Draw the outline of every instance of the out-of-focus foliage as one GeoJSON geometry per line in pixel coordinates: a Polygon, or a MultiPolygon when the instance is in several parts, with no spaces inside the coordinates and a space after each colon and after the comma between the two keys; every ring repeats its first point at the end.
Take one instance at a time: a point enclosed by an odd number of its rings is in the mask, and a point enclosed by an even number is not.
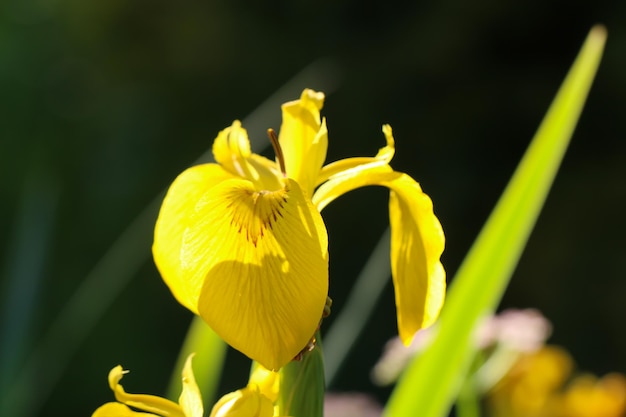
{"type": "MultiPolygon", "coordinates": [[[[618,1],[574,2],[405,2],[253,2],[148,1],[6,0],[0,4],[0,189],[4,193],[0,213],[1,323],[0,362],[9,372],[1,374],[3,384],[9,384],[59,310],[117,236],[164,187],[210,145],[217,132],[236,118],[243,118],[301,69],[324,58],[342,77],[334,93],[329,94],[324,114],[331,115],[329,161],[354,154],[374,154],[380,145],[380,124],[392,123],[398,151],[393,167],[415,176],[433,199],[448,238],[444,261],[452,276],[510,175],[591,25],[601,21],[610,31],[605,58],[562,169],[506,296],[504,305],[540,308],[556,326],[553,342],[567,346],[582,366],[596,374],[626,370],[626,338],[620,318],[625,317],[626,270],[623,208],[626,203],[626,119],[622,115],[626,93],[623,22],[626,6],[618,1]]],[[[102,375],[119,362],[134,372],[128,390],[161,393],[164,388],[191,316],[173,301],[149,260],[96,325],[40,411],[40,415],[86,415],[111,398],[102,375]]],[[[337,313],[353,280],[385,226],[386,200],[367,197],[382,190],[355,191],[324,213],[332,234],[331,295],[337,313]],[[367,200],[367,210],[352,209],[367,200]]],[[[366,378],[385,341],[395,333],[391,286],[366,332],[331,389],[369,391],[383,404],[389,390],[374,387],[366,378]]],[[[247,363],[237,354],[229,354],[229,372],[220,393],[235,390],[248,372],[247,363]]],[[[250,137],[264,140],[266,127],[279,127],[279,111],[250,137]]],[[[37,378],[46,380],[46,367],[41,368],[37,378]]],[[[150,235],[143,242],[148,260],[150,235]]]]}

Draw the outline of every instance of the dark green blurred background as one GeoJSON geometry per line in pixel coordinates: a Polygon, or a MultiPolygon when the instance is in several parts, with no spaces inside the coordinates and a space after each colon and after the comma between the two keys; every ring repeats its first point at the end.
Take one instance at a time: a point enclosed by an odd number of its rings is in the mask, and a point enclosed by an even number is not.
{"type": "MultiPolygon", "coordinates": [[[[142,210],[186,167],[209,148],[216,133],[237,118],[242,119],[304,69],[304,75],[287,86],[279,100],[296,99],[304,86],[328,91],[325,110],[330,134],[328,161],[352,155],[373,155],[384,143],[380,125],[391,123],[397,141],[394,168],[410,173],[432,197],[448,239],[444,262],[451,278],[511,174],[591,26],[603,22],[610,31],[605,58],[564,164],[504,300],[504,306],[539,308],[555,325],[552,341],[567,346],[582,369],[601,374],[614,370],[626,372],[626,260],[625,253],[626,103],[626,3],[618,1],[443,1],[437,2],[277,1],[258,3],[239,1],[4,0],[0,5],[0,181],[3,203],[0,207],[0,270],[2,274],[1,382],[5,393],[19,382],[33,349],[45,342],[48,329],[99,260],[142,210]]],[[[162,393],[191,316],[172,299],[149,257],[154,208],[134,230],[138,239],[119,251],[130,259],[103,272],[99,278],[124,283],[116,271],[130,269],[132,277],[88,334],[66,332],[57,355],[44,351],[33,369],[27,404],[32,416],[86,415],[113,397],[106,384],[107,371],[119,362],[134,372],[125,384],[128,391],[162,393]],[[66,368],[61,357],[72,359],[66,368]]],[[[366,189],[349,194],[324,211],[331,240],[331,294],[337,315],[355,277],[387,224],[386,190],[366,189]]],[[[368,391],[384,402],[390,390],[374,388],[367,377],[386,340],[395,334],[393,295],[389,284],[374,317],[332,389],[368,391]]],[[[239,353],[230,352],[222,392],[244,385],[248,365],[239,353]]],[[[280,126],[279,101],[248,126],[252,140],[265,141],[265,128],[280,126]]],[[[88,319],[107,294],[98,292],[74,319],[88,319]]]]}

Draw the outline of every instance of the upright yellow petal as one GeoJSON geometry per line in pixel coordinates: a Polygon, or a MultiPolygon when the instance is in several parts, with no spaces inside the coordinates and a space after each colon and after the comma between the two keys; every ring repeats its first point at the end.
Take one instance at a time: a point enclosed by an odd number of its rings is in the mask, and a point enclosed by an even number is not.
{"type": "Polygon", "coordinates": [[[183,244],[185,232],[193,223],[193,219],[196,204],[207,191],[218,183],[234,177],[217,164],[205,164],[189,168],[178,176],[171,186],[164,200],[156,223],[153,247],[153,257],[162,277],[178,301],[184,306],[197,314],[197,303],[207,270],[201,259],[194,260],[184,256],[185,251],[183,244]]]}
{"type": "Polygon", "coordinates": [[[323,105],[324,97],[323,93],[313,91],[305,88],[299,100],[286,103],[282,106],[282,113],[283,121],[280,129],[279,140],[284,156],[287,177],[294,179],[302,188],[305,194],[310,198],[314,189],[318,175],[326,157],[328,139],[325,121],[320,119],[320,111],[323,105]]]}
{"type": "Polygon", "coordinates": [[[215,159],[224,169],[232,174],[252,181],[258,189],[275,190],[281,188],[280,179],[282,175],[276,163],[251,152],[250,145],[246,129],[244,129],[239,121],[234,121],[232,125],[220,132],[214,142],[212,150],[215,159]]]}
{"type": "Polygon", "coordinates": [[[180,261],[185,265],[196,265],[195,270],[189,269],[192,281],[201,279],[203,283],[197,308],[200,315],[226,342],[269,369],[278,369],[292,359],[308,342],[313,335],[322,315],[328,291],[328,275],[327,234],[321,217],[294,180],[286,180],[284,189],[275,192],[257,191],[248,180],[230,179],[210,188],[189,213],[180,252],[180,261]]]}
{"type": "Polygon", "coordinates": [[[434,214],[431,200],[411,177],[405,174],[393,171],[384,161],[377,161],[357,166],[336,175],[318,188],[313,197],[313,203],[320,210],[340,195],[357,188],[370,185],[384,186],[390,189],[391,260],[397,312],[399,336],[405,344],[410,343],[416,331],[433,323],[437,317],[442,306],[445,294],[445,272],[440,261],[445,241],[441,225],[434,214]]]}
{"type": "Polygon", "coordinates": [[[179,403],[186,417],[202,417],[204,412],[202,398],[199,387],[196,382],[192,367],[192,363],[193,353],[186,360],[182,373],[182,391],[179,399],[179,403]]]}

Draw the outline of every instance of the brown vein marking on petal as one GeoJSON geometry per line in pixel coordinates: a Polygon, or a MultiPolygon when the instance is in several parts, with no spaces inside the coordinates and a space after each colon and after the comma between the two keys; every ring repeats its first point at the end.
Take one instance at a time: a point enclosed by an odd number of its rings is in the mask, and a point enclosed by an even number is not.
{"type": "Polygon", "coordinates": [[[238,233],[245,235],[246,239],[256,247],[259,240],[265,236],[265,229],[272,229],[279,219],[283,217],[283,212],[288,201],[288,194],[289,190],[286,185],[285,188],[277,191],[270,191],[264,190],[258,191],[245,188],[235,188],[227,197],[229,201],[226,207],[232,210],[232,216],[230,224],[236,228],[238,233]]]}

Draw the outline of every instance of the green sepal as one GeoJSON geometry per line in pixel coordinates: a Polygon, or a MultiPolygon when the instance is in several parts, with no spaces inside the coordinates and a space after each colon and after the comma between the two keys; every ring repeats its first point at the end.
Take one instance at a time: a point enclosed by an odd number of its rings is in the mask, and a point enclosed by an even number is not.
{"type": "Polygon", "coordinates": [[[277,401],[278,415],[282,416],[303,417],[323,417],[324,398],[325,388],[323,355],[319,331],[315,336],[316,342],[315,347],[309,352],[305,352],[300,360],[292,361],[280,370],[280,392],[277,401]]]}

